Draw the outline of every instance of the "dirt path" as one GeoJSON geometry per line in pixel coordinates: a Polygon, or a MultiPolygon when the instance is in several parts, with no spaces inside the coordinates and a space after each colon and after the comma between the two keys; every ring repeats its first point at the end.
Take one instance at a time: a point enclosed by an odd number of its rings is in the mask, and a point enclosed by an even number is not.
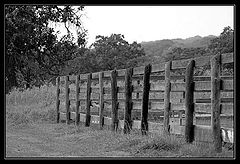
{"type": "Polygon", "coordinates": [[[68,126],[64,124],[45,124],[37,124],[26,127],[17,128],[15,127],[7,127],[6,132],[6,157],[63,157],[61,156],[68,157],[117,157],[132,156],[129,152],[118,150],[119,142],[116,137],[107,136],[105,131],[100,132],[95,130],[90,130],[86,128],[76,130],[73,125],[68,126]]]}
{"type": "Polygon", "coordinates": [[[86,127],[83,125],[76,127],[72,124],[67,126],[65,123],[56,124],[46,123],[36,123],[31,125],[15,127],[16,126],[7,126],[6,131],[6,157],[81,157],[135,157],[188,157],[195,156],[202,157],[210,156],[223,157],[233,157],[233,151],[231,151],[224,149],[223,153],[217,154],[211,151],[210,147],[202,145],[198,145],[200,148],[193,144],[190,145],[181,143],[181,140],[169,140],[165,138],[154,138],[154,135],[147,136],[137,135],[133,133],[131,134],[123,134],[120,132],[112,132],[108,129],[100,130],[92,125],[90,127],[86,127]]]}

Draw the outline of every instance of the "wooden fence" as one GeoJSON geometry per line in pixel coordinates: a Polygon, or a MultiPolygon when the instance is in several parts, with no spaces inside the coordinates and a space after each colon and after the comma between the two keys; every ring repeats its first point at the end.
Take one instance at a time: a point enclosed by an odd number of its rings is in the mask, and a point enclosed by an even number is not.
{"type": "Polygon", "coordinates": [[[125,69],[100,72],[68,76],[57,77],[57,96],[56,100],[57,122],[65,118],[68,125],[72,119],[77,126],[80,121],[85,123],[85,126],[90,126],[90,123],[98,124],[101,130],[105,125],[109,125],[113,131],[123,129],[123,133],[128,133],[134,128],[140,129],[144,135],[149,131],[156,131],[168,134],[180,134],[185,136],[186,142],[201,141],[213,142],[217,151],[221,152],[222,146],[222,141],[233,143],[234,90],[233,76],[226,76],[222,75],[222,66],[226,63],[233,63],[233,53],[211,56],[205,56],[193,59],[170,61],[170,62],[125,69]],[[205,65],[211,65],[211,76],[196,76],[194,71],[198,68],[205,65]],[[174,71],[180,70],[186,73],[183,75],[174,75],[174,71]],[[225,121],[230,122],[231,126],[225,121]]]}

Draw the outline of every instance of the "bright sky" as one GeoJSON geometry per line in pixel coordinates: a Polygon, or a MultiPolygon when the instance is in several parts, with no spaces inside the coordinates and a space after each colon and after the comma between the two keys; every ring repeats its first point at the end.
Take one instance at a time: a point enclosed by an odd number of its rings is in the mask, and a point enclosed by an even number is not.
{"type": "Polygon", "coordinates": [[[192,37],[198,35],[202,36],[213,35],[219,36],[225,26],[229,26],[234,29],[234,6],[85,6],[84,12],[86,16],[83,19],[83,25],[88,31],[88,45],[94,42],[97,35],[109,36],[114,33],[124,35],[126,40],[130,43],[136,41],[139,43],[143,41],[151,41],[165,39],[184,38],[192,37]]]}

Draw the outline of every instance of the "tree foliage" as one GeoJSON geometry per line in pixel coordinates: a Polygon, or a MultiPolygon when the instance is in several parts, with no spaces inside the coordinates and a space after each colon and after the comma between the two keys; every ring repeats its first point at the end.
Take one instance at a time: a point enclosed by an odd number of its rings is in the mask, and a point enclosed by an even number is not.
{"type": "Polygon", "coordinates": [[[79,48],[76,52],[76,58],[68,62],[67,66],[64,71],[67,74],[78,74],[83,73],[103,71],[116,69],[120,69],[138,66],[142,62],[141,57],[144,57],[145,55],[144,51],[140,44],[134,42],[130,44],[125,40],[123,35],[119,34],[113,34],[110,36],[100,36],[100,35],[96,37],[96,41],[89,47],[92,47],[87,49],[79,48]]]}
{"type": "Polygon", "coordinates": [[[94,52],[96,55],[96,59],[98,67],[102,70],[108,70],[119,69],[136,66],[137,63],[136,58],[140,57],[145,55],[144,51],[140,44],[136,43],[138,42],[132,42],[134,43],[130,44],[125,40],[124,39],[124,35],[118,34],[113,34],[109,37],[101,36],[99,34],[96,38],[96,41],[94,42],[92,46],[94,47],[94,52]]]}
{"type": "Polygon", "coordinates": [[[77,11],[70,6],[64,6],[60,7],[55,5],[30,5],[32,6],[24,5],[6,5],[5,8],[5,73],[6,91],[10,90],[13,86],[18,87],[24,84],[24,81],[27,88],[33,85],[39,85],[42,81],[50,78],[50,77],[59,75],[64,63],[68,60],[72,59],[73,55],[72,55],[76,45],[72,43],[72,35],[69,29],[69,24],[75,25],[78,30],[79,35],[78,40],[79,45],[84,44],[86,31],[81,30],[83,29],[80,20],[80,16],[76,13],[84,9],[81,5],[77,10],[77,11]],[[68,34],[58,41],[54,29],[48,26],[52,22],[63,23],[68,30],[68,34]]]}
{"type": "Polygon", "coordinates": [[[215,54],[220,53],[220,54],[225,53],[229,53],[234,51],[234,33],[233,28],[232,30],[230,26],[224,28],[222,34],[221,32],[220,36],[214,39],[212,39],[210,45],[208,47],[211,53],[215,54]]]}

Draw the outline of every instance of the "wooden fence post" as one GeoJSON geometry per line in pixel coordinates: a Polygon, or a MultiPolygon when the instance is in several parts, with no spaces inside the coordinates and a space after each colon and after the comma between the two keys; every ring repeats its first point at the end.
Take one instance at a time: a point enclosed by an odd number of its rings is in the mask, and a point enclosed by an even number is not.
{"type": "Polygon", "coordinates": [[[59,123],[60,117],[59,108],[60,102],[59,97],[60,91],[59,87],[60,83],[60,77],[57,77],[56,80],[56,84],[57,88],[56,93],[56,109],[57,119],[57,123],[59,123]]]}
{"type": "Polygon", "coordinates": [[[164,130],[164,134],[169,134],[169,120],[170,112],[169,114],[170,110],[170,89],[171,91],[170,78],[171,62],[172,61],[170,61],[165,64],[165,83],[164,100],[164,128],[163,126],[164,130]]]}
{"type": "Polygon", "coordinates": [[[194,92],[193,74],[195,61],[193,60],[191,60],[186,69],[185,80],[185,116],[185,139],[187,143],[189,143],[193,142],[194,136],[193,116],[194,108],[193,98],[194,94],[193,92],[194,92]]]}
{"type": "Polygon", "coordinates": [[[103,128],[104,120],[103,114],[104,108],[104,97],[103,82],[103,72],[99,72],[99,103],[100,107],[99,114],[99,125],[101,130],[103,128]]]}
{"type": "Polygon", "coordinates": [[[128,68],[127,70],[126,68],[125,79],[125,103],[124,120],[124,128],[123,130],[124,134],[129,133],[130,133],[130,130],[132,126],[131,114],[132,108],[132,78],[133,68],[128,68]]]}
{"type": "Polygon", "coordinates": [[[222,150],[222,141],[221,137],[220,120],[220,59],[220,55],[215,55],[211,60],[211,105],[212,109],[211,114],[211,124],[213,139],[213,141],[216,152],[221,152],[222,150]]]}
{"type": "MultiPolygon", "coordinates": [[[[136,95],[136,99],[139,99],[139,92],[137,92],[136,95]]],[[[140,83],[140,80],[137,80],[137,85],[141,84],[140,83]]]]}
{"type": "Polygon", "coordinates": [[[91,99],[91,85],[92,73],[89,73],[87,76],[87,88],[86,103],[86,116],[85,125],[86,127],[90,126],[90,121],[91,117],[90,113],[91,99]]]}
{"type": "Polygon", "coordinates": [[[150,64],[146,66],[144,71],[143,82],[143,90],[142,103],[141,120],[141,131],[143,135],[147,135],[146,134],[148,130],[148,112],[149,98],[150,82],[151,65],[152,64],[150,64]]]}
{"type": "Polygon", "coordinates": [[[79,107],[80,103],[79,98],[80,86],[79,88],[80,75],[77,75],[76,78],[76,85],[75,83],[76,87],[76,97],[75,95],[76,100],[76,104],[75,113],[76,111],[75,120],[75,125],[79,125],[80,117],[79,111],[79,107]]]}
{"type": "Polygon", "coordinates": [[[117,131],[118,127],[118,109],[117,94],[118,90],[117,92],[117,80],[116,78],[117,74],[116,70],[112,70],[114,71],[111,71],[111,87],[112,103],[112,122],[111,127],[112,131],[117,131]]]}
{"type": "Polygon", "coordinates": [[[65,76],[65,101],[66,115],[66,123],[69,124],[70,122],[70,107],[69,92],[69,76],[65,76]]]}

